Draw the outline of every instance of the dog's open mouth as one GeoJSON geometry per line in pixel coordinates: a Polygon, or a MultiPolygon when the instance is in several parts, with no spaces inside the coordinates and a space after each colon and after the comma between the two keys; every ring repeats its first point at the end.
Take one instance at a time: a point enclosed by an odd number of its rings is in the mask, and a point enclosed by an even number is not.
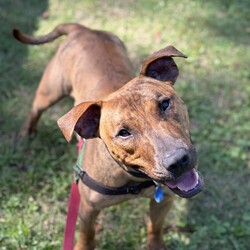
{"type": "Polygon", "coordinates": [[[192,169],[187,172],[183,174],[183,175],[172,181],[170,181],[166,182],[166,184],[170,189],[172,191],[181,197],[185,198],[189,198],[194,196],[200,192],[202,191],[204,184],[203,179],[200,173],[195,169],[192,169]]]}

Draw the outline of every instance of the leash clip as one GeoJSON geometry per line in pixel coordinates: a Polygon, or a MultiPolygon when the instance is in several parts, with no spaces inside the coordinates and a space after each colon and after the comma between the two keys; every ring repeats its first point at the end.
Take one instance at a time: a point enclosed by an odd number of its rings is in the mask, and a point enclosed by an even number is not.
{"type": "Polygon", "coordinates": [[[78,165],[79,164],[77,164],[73,166],[74,173],[73,171],[74,182],[77,184],[78,184],[79,179],[86,173],[83,171],[82,170],[78,165]]]}

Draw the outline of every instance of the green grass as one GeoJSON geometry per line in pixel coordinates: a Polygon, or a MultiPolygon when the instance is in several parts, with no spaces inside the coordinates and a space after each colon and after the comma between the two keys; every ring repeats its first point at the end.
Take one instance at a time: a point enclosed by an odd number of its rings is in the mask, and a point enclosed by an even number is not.
{"type": "MultiPolygon", "coordinates": [[[[15,137],[31,105],[34,93],[44,68],[60,41],[36,47],[29,47],[16,42],[11,35],[12,28],[17,27],[30,34],[45,34],[60,22],[78,22],[93,28],[104,29],[114,32],[125,42],[135,67],[138,71],[143,58],[170,43],[189,56],[188,60],[176,59],[180,69],[180,77],[176,84],[176,88],[188,106],[192,123],[192,134],[198,153],[200,170],[204,175],[206,188],[198,197],[188,200],[177,198],[173,209],[166,220],[164,238],[170,249],[191,250],[248,250],[250,245],[250,167],[249,163],[250,137],[250,73],[249,68],[250,52],[249,48],[250,32],[250,2],[246,0],[190,1],[185,0],[175,1],[154,0],[124,1],[99,0],[75,1],[1,0],[0,8],[0,136],[0,249],[61,249],[68,197],[71,180],[71,167],[76,159],[76,145],[66,143],[55,122],[71,107],[72,101],[67,99],[54,106],[44,114],[39,124],[37,136],[31,140],[26,140],[19,146],[15,146],[15,137]],[[48,14],[47,19],[43,16],[44,11],[48,14]]],[[[147,200],[143,199],[129,202],[107,209],[101,213],[98,222],[102,225],[98,236],[99,244],[98,249],[110,249],[136,250],[145,249],[146,234],[145,225],[145,215],[147,211],[147,200]]]]}

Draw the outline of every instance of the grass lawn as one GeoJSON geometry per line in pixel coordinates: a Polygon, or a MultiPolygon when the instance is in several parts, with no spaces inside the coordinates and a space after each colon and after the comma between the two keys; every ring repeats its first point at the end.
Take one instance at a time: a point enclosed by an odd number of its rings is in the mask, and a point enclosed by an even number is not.
{"type": "MultiPolygon", "coordinates": [[[[40,121],[36,137],[31,140],[26,139],[19,145],[15,145],[15,137],[25,118],[31,105],[35,90],[45,66],[63,37],[50,44],[39,46],[26,46],[15,41],[10,33],[15,26],[27,33],[37,35],[47,33],[58,24],[64,22],[77,22],[93,28],[104,29],[114,32],[125,42],[134,66],[138,70],[143,59],[149,54],[164,47],[168,44],[172,44],[190,58],[176,59],[180,72],[180,77],[176,84],[176,88],[189,108],[192,125],[192,136],[197,148],[200,168],[205,180],[206,188],[199,196],[189,200],[177,198],[173,209],[166,220],[164,238],[170,250],[250,250],[250,244],[250,88],[250,51],[249,47],[250,35],[250,0],[216,0],[207,1],[141,0],[115,1],[88,0],[82,1],[70,0],[0,0],[0,157],[0,250],[29,249],[61,249],[67,206],[69,188],[71,183],[71,167],[76,160],[76,143],[67,144],[56,124],[56,120],[71,108],[73,102],[69,99],[63,100],[45,113],[40,121]]],[[[109,208],[101,213],[98,222],[102,225],[98,237],[99,244],[97,249],[114,250],[145,249],[146,236],[145,217],[147,210],[147,200],[141,199],[109,208]]]]}

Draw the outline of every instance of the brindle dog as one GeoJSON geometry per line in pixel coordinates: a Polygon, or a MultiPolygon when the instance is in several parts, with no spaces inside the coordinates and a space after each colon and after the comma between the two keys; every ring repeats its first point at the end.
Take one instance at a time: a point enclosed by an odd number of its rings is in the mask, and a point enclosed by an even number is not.
{"type": "Polygon", "coordinates": [[[68,36],[59,47],[56,53],[47,66],[36,93],[31,111],[21,131],[22,135],[32,134],[43,111],[66,95],[73,96],[76,105],[66,114],[58,120],[58,124],[67,140],[70,140],[74,131],[79,135],[87,140],[82,167],[90,177],[103,186],[112,187],[122,187],[126,185],[137,185],[149,179],[162,188],[165,194],[164,199],[159,203],[154,199],[155,187],[143,188],[138,194],[106,195],[97,192],[80,181],[78,185],[81,197],[80,214],[80,234],[74,249],[94,249],[95,221],[101,209],[127,200],[144,196],[150,198],[150,211],[147,224],[147,248],[151,250],[165,249],[163,241],[163,228],[164,218],[171,206],[175,197],[174,193],[182,197],[192,197],[201,191],[203,184],[201,176],[197,171],[197,164],[196,153],[190,138],[190,127],[187,109],[173,87],[179,73],[173,57],[187,57],[171,45],[149,56],[143,63],[140,75],[134,78],[134,73],[124,45],[115,35],[105,31],[93,30],[77,24],[63,24],[58,26],[50,34],[39,37],[32,37],[22,34],[19,30],[14,30],[14,35],[19,41],[29,44],[40,44],[49,42],[64,34],[68,36]],[[130,172],[144,173],[141,177],[130,172]]]}

